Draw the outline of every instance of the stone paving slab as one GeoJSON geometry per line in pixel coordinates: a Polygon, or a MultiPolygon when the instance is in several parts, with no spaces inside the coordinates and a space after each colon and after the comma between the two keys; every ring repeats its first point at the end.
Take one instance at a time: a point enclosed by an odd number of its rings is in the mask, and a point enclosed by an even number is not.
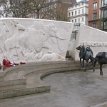
{"type": "MultiPolygon", "coordinates": [[[[51,85],[51,89],[50,93],[38,94],[39,95],[32,94],[28,96],[25,96],[8,99],[1,99],[0,102],[0,107],[95,107],[99,107],[100,104],[100,106],[107,103],[103,103],[107,101],[107,68],[103,68],[104,73],[104,77],[100,76],[100,70],[98,69],[94,72],[91,70],[90,70],[86,72],[79,71],[73,72],[67,72],[59,73],[48,76],[42,80],[47,83],[50,87],[51,85]]],[[[104,105],[104,107],[107,106],[105,105],[104,105]]]]}

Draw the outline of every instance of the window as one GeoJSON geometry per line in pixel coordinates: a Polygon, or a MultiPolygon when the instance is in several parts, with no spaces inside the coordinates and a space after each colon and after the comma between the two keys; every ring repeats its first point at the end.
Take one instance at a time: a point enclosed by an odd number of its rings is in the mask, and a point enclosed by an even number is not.
{"type": "Polygon", "coordinates": [[[101,24],[101,26],[103,30],[107,30],[107,21],[102,21],[101,24]]]}
{"type": "Polygon", "coordinates": [[[77,21],[75,18],[75,23],[77,21]]]}
{"type": "Polygon", "coordinates": [[[107,5],[107,0],[101,0],[103,1],[103,5],[107,5]]]}
{"type": "Polygon", "coordinates": [[[69,13],[69,18],[70,16],[70,11],[69,13]]]}
{"type": "Polygon", "coordinates": [[[97,8],[97,2],[93,3],[93,9],[96,10],[97,8]]]}
{"type": "Polygon", "coordinates": [[[84,9],[82,9],[82,14],[84,14],[84,9]]]}
{"type": "Polygon", "coordinates": [[[107,29],[107,21],[105,21],[104,24],[104,29],[107,29]]]}
{"type": "Polygon", "coordinates": [[[75,11],[75,15],[77,15],[77,11],[75,11]]]}
{"type": "Polygon", "coordinates": [[[84,21],[84,17],[82,17],[82,23],[84,21]]]}
{"type": "Polygon", "coordinates": [[[73,13],[72,11],[72,15],[73,17],[73,13]]]}
{"type": "Polygon", "coordinates": [[[97,18],[97,13],[93,13],[93,20],[96,20],[97,18]]]}
{"type": "Polygon", "coordinates": [[[103,12],[103,18],[107,18],[107,10],[103,10],[104,14],[103,12]]]}
{"type": "Polygon", "coordinates": [[[72,21],[73,23],[73,20],[72,21]]]}
{"type": "Polygon", "coordinates": [[[105,5],[104,4],[104,0],[101,0],[101,6],[105,5]]]}
{"type": "Polygon", "coordinates": [[[80,23],[80,18],[78,18],[78,23],[80,23]]]}
{"type": "Polygon", "coordinates": [[[78,15],[80,15],[80,10],[78,10],[78,15]]]}

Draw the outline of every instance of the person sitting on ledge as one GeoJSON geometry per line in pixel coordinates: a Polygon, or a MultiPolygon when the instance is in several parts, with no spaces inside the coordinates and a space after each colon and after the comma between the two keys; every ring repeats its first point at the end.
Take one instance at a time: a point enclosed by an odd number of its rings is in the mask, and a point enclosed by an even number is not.
{"type": "Polygon", "coordinates": [[[3,70],[4,70],[9,67],[12,67],[13,65],[5,56],[2,62],[3,64],[3,70]]]}

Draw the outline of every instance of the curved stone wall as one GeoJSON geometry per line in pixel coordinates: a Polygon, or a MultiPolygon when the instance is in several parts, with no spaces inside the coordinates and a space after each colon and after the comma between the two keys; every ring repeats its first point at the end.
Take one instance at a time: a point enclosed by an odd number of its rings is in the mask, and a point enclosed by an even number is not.
{"type": "Polygon", "coordinates": [[[54,62],[47,62],[35,63],[31,63],[24,65],[18,66],[11,68],[7,69],[4,74],[3,76],[3,74],[1,75],[2,79],[1,83],[0,81],[0,86],[4,89],[2,92],[2,89],[1,88],[0,94],[0,98],[5,98],[19,96],[23,95],[32,94],[39,92],[49,92],[50,90],[50,86],[46,83],[42,79],[48,75],[55,73],[59,73],[71,71],[71,72],[76,70],[80,70],[80,68],[79,63],[77,63],[73,61],[56,61],[54,62]],[[3,83],[5,83],[8,85],[3,86],[3,83]],[[3,91],[4,91],[6,92],[4,94],[3,91]],[[9,86],[8,87],[8,88],[5,87],[9,86]],[[21,91],[22,89],[22,93],[21,91]]]}

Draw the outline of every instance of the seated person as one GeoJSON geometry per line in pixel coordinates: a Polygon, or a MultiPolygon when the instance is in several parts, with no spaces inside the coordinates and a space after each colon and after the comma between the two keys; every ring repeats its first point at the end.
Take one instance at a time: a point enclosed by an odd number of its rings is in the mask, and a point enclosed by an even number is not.
{"type": "Polygon", "coordinates": [[[7,58],[4,58],[2,62],[3,63],[3,67],[4,69],[10,67],[14,66],[13,65],[7,58]]]}

